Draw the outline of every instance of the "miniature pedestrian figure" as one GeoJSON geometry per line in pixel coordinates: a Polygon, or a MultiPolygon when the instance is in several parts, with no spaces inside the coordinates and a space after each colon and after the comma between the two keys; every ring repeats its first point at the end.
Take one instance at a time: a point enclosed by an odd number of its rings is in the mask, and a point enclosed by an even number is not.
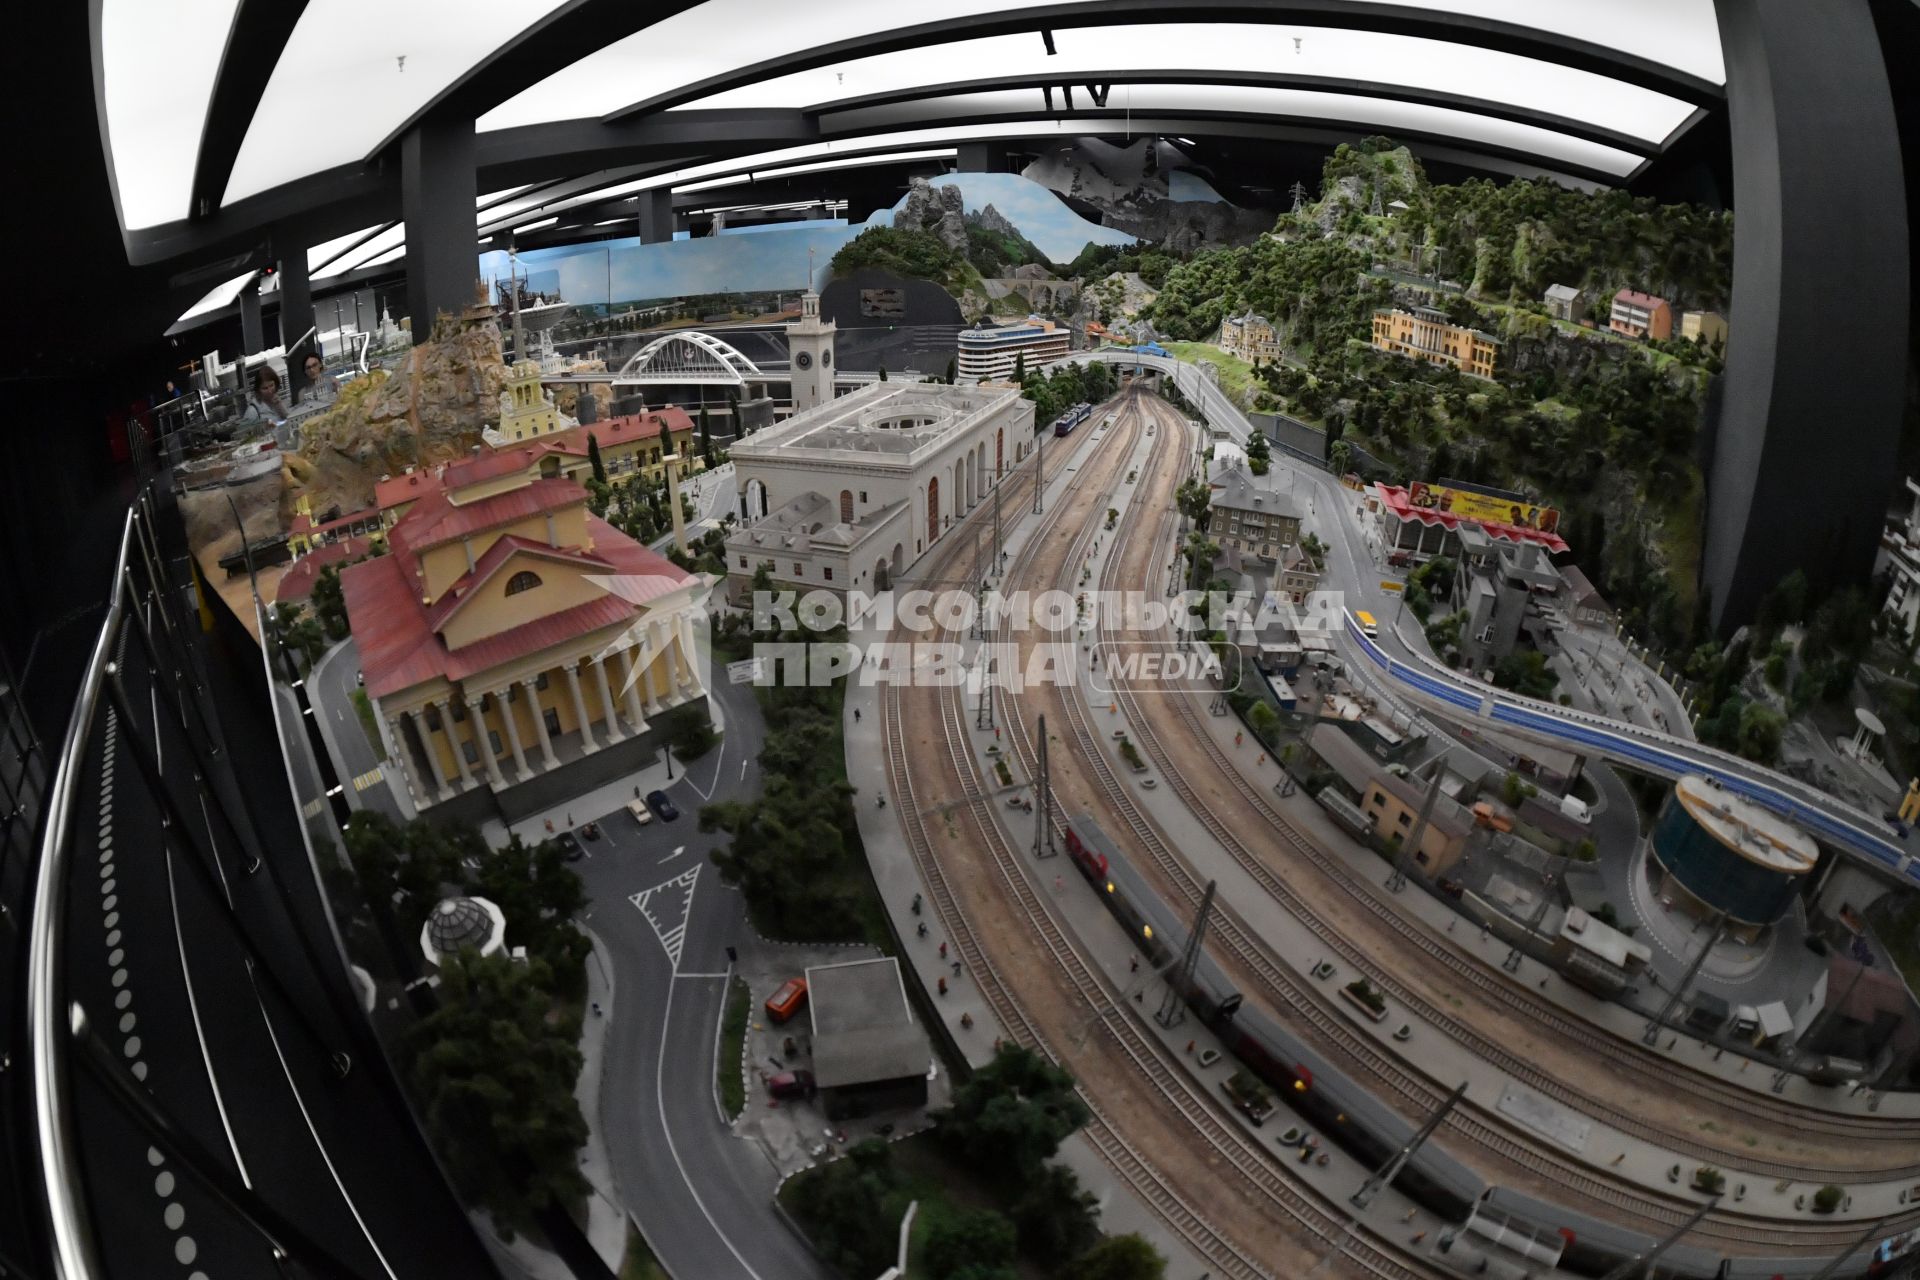
{"type": "Polygon", "coordinates": [[[1236,732],[1235,739],[1235,744],[1237,748],[1243,744],[1243,734],[1240,732],[1236,732]]]}
{"type": "Polygon", "coordinates": [[[857,724],[861,721],[861,710],[856,707],[854,712],[854,716],[857,724]]]}
{"type": "Polygon", "coordinates": [[[591,1007],[593,1012],[596,1016],[603,1016],[602,1008],[598,1002],[593,1002],[591,1007]]]}
{"type": "Polygon", "coordinates": [[[947,994],[948,985],[946,978],[943,976],[938,979],[937,986],[938,994],[943,997],[947,994]]]}
{"type": "Polygon", "coordinates": [[[939,954],[941,959],[945,960],[947,958],[948,944],[944,939],[939,945],[939,954]]]}
{"type": "Polygon", "coordinates": [[[963,1012],[960,1022],[963,1029],[971,1029],[973,1022],[970,1012],[963,1012]]]}
{"type": "Polygon", "coordinates": [[[922,921],[917,924],[917,936],[924,938],[928,932],[926,922],[922,921]]]}
{"type": "Polygon", "coordinates": [[[877,802],[877,807],[883,809],[886,807],[886,800],[884,794],[879,794],[876,796],[877,802]]]}
{"type": "Polygon", "coordinates": [[[1195,1048],[1195,1041],[1190,1039],[1186,1047],[1186,1053],[1189,1055],[1193,1055],[1195,1048]]]}
{"type": "Polygon", "coordinates": [[[917,916],[921,914],[923,898],[921,893],[916,892],[912,900],[911,907],[911,911],[917,916]]]}
{"type": "Polygon", "coordinates": [[[1130,973],[1138,971],[1138,960],[1137,956],[1130,957],[1130,973]]]}
{"type": "Polygon", "coordinates": [[[1266,758],[1266,753],[1261,752],[1257,761],[1257,765],[1264,765],[1266,758]]]}
{"type": "Polygon", "coordinates": [[[548,834],[554,834],[554,826],[550,818],[544,820],[545,829],[548,834]]]}
{"type": "Polygon", "coordinates": [[[566,824],[570,829],[575,825],[570,813],[566,816],[566,824]]]}
{"type": "Polygon", "coordinates": [[[953,976],[957,980],[961,973],[962,967],[962,962],[956,959],[952,961],[953,976]]]}
{"type": "Polygon", "coordinates": [[[1064,881],[1062,875],[1056,875],[1055,886],[1054,886],[1056,894],[1064,892],[1064,881]]]}

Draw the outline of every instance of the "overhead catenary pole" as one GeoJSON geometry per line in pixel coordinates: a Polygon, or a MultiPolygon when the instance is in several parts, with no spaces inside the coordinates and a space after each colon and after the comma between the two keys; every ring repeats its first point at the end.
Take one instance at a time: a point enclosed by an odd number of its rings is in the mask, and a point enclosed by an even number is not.
{"type": "Polygon", "coordinates": [[[1364,1208],[1379,1191],[1389,1186],[1412,1157],[1426,1141],[1463,1097],[1468,1084],[1463,1081],[1428,1116],[1421,1126],[1383,1167],[1367,1178],[1350,1198],[1350,1203],[1357,1208],[1364,1208]]]}
{"type": "Polygon", "coordinates": [[[1668,1249],[1682,1238],[1717,1205],[1719,1198],[1716,1194],[1651,1249],[1624,1261],[1607,1273],[1603,1280],[1636,1280],[1649,1274],[1649,1269],[1668,1249]]]}
{"type": "Polygon", "coordinates": [[[1193,979],[1203,947],[1204,937],[1214,903],[1217,882],[1209,880],[1178,963],[1170,975],[1162,1004],[1155,1016],[1161,1027],[1170,1028],[1179,1024],[1185,1017],[1184,993],[1192,989],[1193,979]]]}
{"type": "Polygon", "coordinates": [[[1656,1016],[1648,1023],[1642,1038],[1643,1044],[1651,1046],[1656,1042],[1663,1026],[1683,1000],[1694,979],[1705,960],[1724,932],[1727,913],[1723,910],[1715,913],[1712,922],[1713,927],[1706,941],[1695,954],[1680,981],[1669,995],[1656,1016]]]}
{"type": "Polygon", "coordinates": [[[1048,745],[1045,717],[1040,715],[1037,724],[1036,766],[1034,782],[1036,819],[1034,835],[1033,852],[1036,858],[1052,857],[1058,852],[1050,819],[1051,797],[1048,758],[1048,745]]]}
{"type": "MultiPolygon", "coordinates": [[[[1840,1251],[1814,1276],[1811,1280],[1830,1280],[1851,1255],[1879,1235],[1893,1233],[1894,1216],[1871,1221],[1852,1242],[1840,1251]]],[[[1901,1274],[1914,1274],[1910,1268],[1901,1274]]]]}

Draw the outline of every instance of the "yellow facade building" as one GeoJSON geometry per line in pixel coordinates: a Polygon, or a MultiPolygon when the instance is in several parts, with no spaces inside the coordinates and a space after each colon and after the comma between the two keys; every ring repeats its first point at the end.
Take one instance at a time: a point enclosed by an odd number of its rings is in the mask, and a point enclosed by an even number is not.
{"type": "Polygon", "coordinates": [[[1399,356],[1448,365],[1474,376],[1492,379],[1500,348],[1499,340],[1481,331],[1451,323],[1443,311],[1422,307],[1410,312],[1399,309],[1380,309],[1373,312],[1371,344],[1375,349],[1399,356]]]}
{"type": "Polygon", "coordinates": [[[1230,315],[1223,319],[1220,345],[1249,363],[1279,361],[1281,353],[1274,327],[1266,318],[1250,311],[1238,316],[1230,315]]]}
{"type": "Polygon", "coordinates": [[[386,534],[391,554],[349,566],[340,575],[366,686],[394,761],[405,771],[416,802],[422,808],[477,790],[500,795],[646,734],[658,713],[706,697],[697,641],[705,583],[588,513],[584,487],[565,474],[548,474],[519,450],[503,450],[442,468],[431,487],[409,500],[386,534]]]}

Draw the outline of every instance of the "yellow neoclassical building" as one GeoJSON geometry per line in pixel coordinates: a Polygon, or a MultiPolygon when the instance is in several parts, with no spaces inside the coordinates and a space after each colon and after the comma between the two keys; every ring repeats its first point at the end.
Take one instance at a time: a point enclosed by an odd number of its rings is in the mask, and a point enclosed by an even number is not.
{"type": "MultiPolygon", "coordinates": [[[[390,554],[346,568],[341,579],[365,682],[393,758],[404,768],[416,803],[424,808],[470,792],[488,790],[510,816],[531,806],[505,798],[516,789],[577,764],[592,786],[622,771],[611,757],[591,767],[582,763],[610,749],[635,768],[651,756],[647,736],[653,716],[706,696],[695,633],[707,584],[588,513],[584,487],[565,475],[543,475],[514,449],[447,466],[387,531],[390,554]]],[[[551,801],[558,781],[527,791],[551,801]]]]}
{"type": "Polygon", "coordinates": [[[1409,358],[1450,365],[1464,373],[1492,379],[1500,349],[1500,340],[1481,331],[1451,323],[1444,312],[1434,308],[1418,307],[1411,311],[1396,309],[1380,309],[1373,312],[1371,345],[1377,350],[1409,358]]]}

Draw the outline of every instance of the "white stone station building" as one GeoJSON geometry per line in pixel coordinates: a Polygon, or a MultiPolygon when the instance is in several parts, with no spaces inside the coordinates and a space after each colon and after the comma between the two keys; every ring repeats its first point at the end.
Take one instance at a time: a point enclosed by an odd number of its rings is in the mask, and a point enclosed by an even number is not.
{"type": "Polygon", "coordinates": [[[785,422],[740,441],[731,450],[742,525],[726,541],[730,588],[738,599],[761,564],[770,564],[774,581],[799,588],[874,591],[880,565],[895,582],[958,520],[976,507],[1034,449],[1033,404],[1011,389],[879,382],[797,414],[785,422]]]}

